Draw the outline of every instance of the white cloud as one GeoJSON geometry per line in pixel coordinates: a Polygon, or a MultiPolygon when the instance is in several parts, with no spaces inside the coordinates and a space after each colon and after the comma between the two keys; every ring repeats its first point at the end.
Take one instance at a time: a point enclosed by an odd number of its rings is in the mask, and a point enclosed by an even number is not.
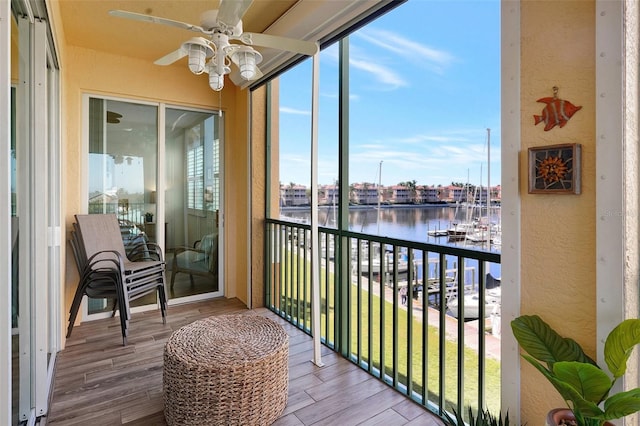
{"type": "Polygon", "coordinates": [[[395,33],[385,30],[372,30],[366,31],[360,31],[356,33],[363,40],[413,61],[421,63],[434,71],[441,74],[447,66],[454,60],[454,56],[446,51],[436,49],[406,38],[395,33]],[[375,36],[371,34],[375,33],[375,36]]]}
{"type": "MultiPolygon", "coordinates": [[[[319,94],[321,97],[329,99],[338,99],[339,97],[337,93],[333,93],[323,92],[319,94]]],[[[360,95],[352,93],[351,92],[348,99],[356,101],[360,99],[360,95]]]]}
{"type": "Polygon", "coordinates": [[[440,135],[442,136],[430,135],[416,135],[398,139],[395,141],[399,143],[412,144],[417,144],[425,142],[445,143],[458,142],[468,142],[467,138],[456,136],[448,136],[440,135]]]}
{"type": "Polygon", "coordinates": [[[350,63],[353,67],[371,74],[379,82],[385,85],[384,89],[394,89],[398,87],[407,86],[407,82],[391,69],[371,61],[360,59],[351,58],[350,63]]]}
{"type": "MultiPolygon", "coordinates": [[[[361,144],[354,141],[350,150],[351,180],[372,182],[376,179],[371,173],[376,171],[380,161],[383,161],[382,179],[387,185],[407,180],[417,179],[420,184],[447,184],[453,181],[466,181],[469,172],[471,179],[478,180],[477,174],[482,171],[486,180],[487,164],[487,151],[486,144],[478,131],[459,129],[433,135],[420,134],[402,137],[392,141],[369,140],[361,144]]],[[[500,164],[500,147],[492,147],[492,168],[500,164]]],[[[495,185],[495,169],[493,175],[495,185]]]]}
{"type": "Polygon", "coordinates": [[[311,115],[311,112],[307,110],[303,110],[282,106],[279,109],[280,113],[286,114],[303,115],[311,115]]]}
{"type": "Polygon", "coordinates": [[[303,166],[310,166],[310,161],[309,157],[303,154],[285,154],[280,155],[280,164],[286,165],[303,166]]]}

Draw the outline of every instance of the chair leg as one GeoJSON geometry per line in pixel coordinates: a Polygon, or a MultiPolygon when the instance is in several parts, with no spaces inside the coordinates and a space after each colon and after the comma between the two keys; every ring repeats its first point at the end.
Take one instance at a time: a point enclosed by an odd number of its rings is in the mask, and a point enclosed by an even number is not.
{"type": "Polygon", "coordinates": [[[166,326],[167,306],[167,300],[164,282],[163,282],[159,284],[157,288],[158,292],[158,296],[160,304],[161,312],[163,322],[166,326]]]}
{"type": "Polygon", "coordinates": [[[76,291],[69,313],[70,313],[69,322],[67,333],[66,337],[69,338],[71,335],[77,315],[82,299],[84,295],[84,284],[80,283],[76,291]]]}

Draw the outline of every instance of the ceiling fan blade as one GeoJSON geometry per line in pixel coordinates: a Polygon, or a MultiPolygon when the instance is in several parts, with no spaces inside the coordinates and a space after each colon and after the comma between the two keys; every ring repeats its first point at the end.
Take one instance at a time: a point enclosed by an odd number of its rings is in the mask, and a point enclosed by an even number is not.
{"type": "Polygon", "coordinates": [[[171,64],[188,55],[187,50],[182,47],[156,60],[153,64],[166,66],[171,64]]]}
{"type": "Polygon", "coordinates": [[[186,30],[208,34],[208,32],[201,27],[196,25],[186,23],[165,18],[158,17],[132,12],[120,10],[110,10],[109,13],[111,16],[118,17],[140,21],[161,24],[175,27],[186,30]]]}
{"type": "Polygon", "coordinates": [[[242,18],[254,0],[221,0],[218,11],[218,21],[221,22],[230,27],[235,27],[242,18]]]}
{"type": "Polygon", "coordinates": [[[258,33],[244,32],[239,38],[243,43],[250,45],[266,47],[312,56],[317,52],[319,48],[317,43],[300,40],[284,37],[258,33]]]}

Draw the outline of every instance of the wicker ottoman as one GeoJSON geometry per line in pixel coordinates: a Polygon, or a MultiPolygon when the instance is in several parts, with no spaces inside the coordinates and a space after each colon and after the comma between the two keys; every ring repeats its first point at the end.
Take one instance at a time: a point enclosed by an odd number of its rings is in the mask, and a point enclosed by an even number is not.
{"type": "Polygon", "coordinates": [[[215,316],[186,325],[173,333],[165,345],[163,378],[165,410],[165,417],[168,425],[269,425],[279,418],[287,404],[288,386],[288,336],[282,326],[267,318],[255,315],[225,315],[215,316]]]}

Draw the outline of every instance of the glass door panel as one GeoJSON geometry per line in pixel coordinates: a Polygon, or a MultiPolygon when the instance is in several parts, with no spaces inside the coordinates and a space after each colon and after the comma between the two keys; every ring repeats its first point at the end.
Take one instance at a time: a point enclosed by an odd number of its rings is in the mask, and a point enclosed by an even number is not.
{"type": "MultiPolygon", "coordinates": [[[[19,314],[19,277],[18,272],[19,256],[17,202],[17,167],[16,144],[16,90],[12,86],[11,91],[11,254],[11,279],[12,283],[11,288],[11,311],[12,345],[12,424],[17,424],[20,416],[19,412],[20,382],[20,368],[19,355],[20,351],[19,314]]],[[[29,379],[27,376],[26,380],[28,383],[29,379]]]]}
{"type": "Polygon", "coordinates": [[[207,293],[217,293],[222,294],[219,282],[218,268],[220,227],[219,214],[221,206],[220,187],[221,182],[220,157],[220,117],[214,113],[167,108],[165,123],[166,180],[165,201],[165,251],[167,262],[167,279],[169,283],[169,297],[173,299],[207,293]]]}
{"type": "Polygon", "coordinates": [[[31,65],[29,50],[31,34],[28,20],[18,17],[16,22],[12,20],[12,37],[19,52],[11,57],[16,61],[12,65],[12,80],[16,86],[12,90],[11,146],[12,154],[11,186],[12,217],[11,221],[12,243],[12,401],[12,422],[27,421],[31,416],[31,408],[33,404],[31,343],[32,319],[30,308],[31,280],[31,266],[28,261],[31,247],[29,230],[30,194],[29,178],[31,153],[29,144],[31,137],[29,122],[31,111],[29,102],[30,92],[29,78],[31,65]]]}
{"type": "MultiPolygon", "coordinates": [[[[156,212],[155,196],[157,169],[158,133],[157,106],[94,98],[89,98],[89,145],[88,166],[89,172],[88,187],[88,213],[116,213],[119,219],[125,248],[146,240],[156,242],[155,222],[156,212]]],[[[104,312],[111,312],[113,301],[104,299],[89,299],[88,306],[89,314],[104,312]]],[[[148,295],[132,302],[132,306],[156,304],[155,295],[148,295]]]]}

